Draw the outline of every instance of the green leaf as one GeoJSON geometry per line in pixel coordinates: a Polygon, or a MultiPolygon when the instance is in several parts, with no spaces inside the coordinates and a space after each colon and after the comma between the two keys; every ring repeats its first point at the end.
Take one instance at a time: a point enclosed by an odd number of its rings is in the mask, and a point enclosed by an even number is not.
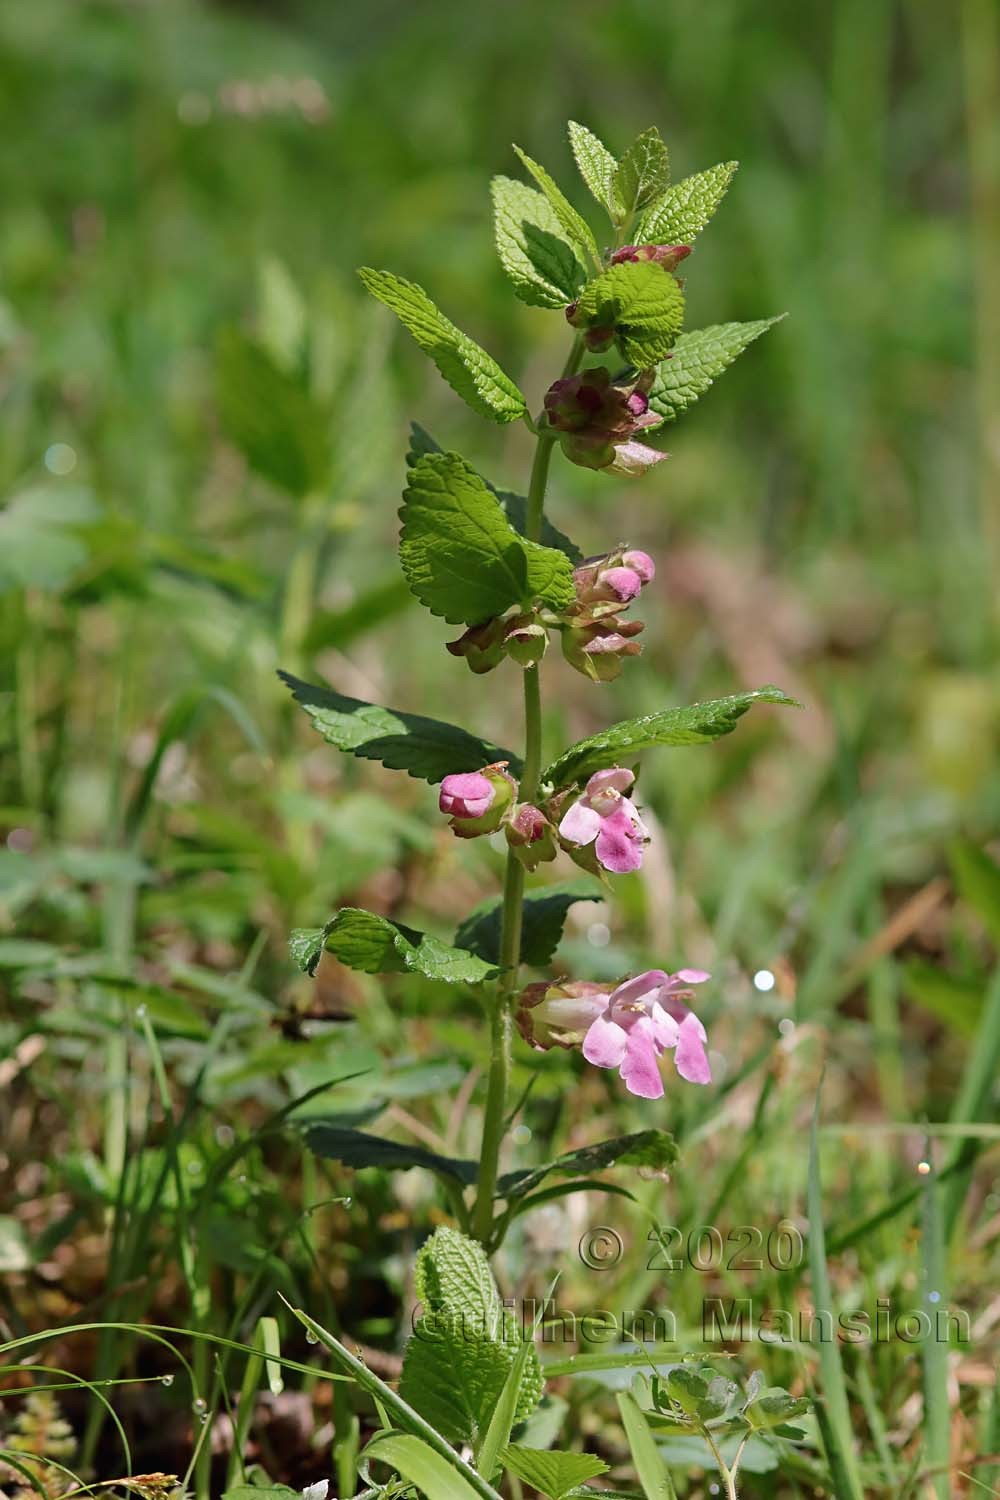
{"type": "Polygon", "coordinates": [[[647,1500],[677,1500],[676,1493],[670,1476],[642,1410],[629,1392],[619,1392],[616,1398],[638,1478],[647,1500]]]}
{"type": "Polygon", "coordinates": [[[634,232],[635,243],[690,243],[711,219],[725,194],[738,166],[737,162],[729,161],[683,179],[670,187],[646,209],[634,232]]]}
{"type": "Polygon", "coordinates": [[[745,1408],[747,1418],[755,1429],[770,1429],[780,1427],[786,1422],[807,1412],[812,1408],[809,1399],[794,1397],[782,1387],[773,1387],[766,1390],[745,1408]]]}
{"type": "MultiPolygon", "coordinates": [[[[521,945],[521,962],[536,967],[543,967],[549,963],[559,943],[569,908],[578,901],[598,901],[604,899],[604,890],[593,881],[578,880],[526,892],[524,900],[521,945]]],[[[485,902],[471,913],[460,926],[455,937],[456,944],[471,951],[488,962],[499,964],[500,938],[502,923],[502,900],[496,899],[485,902]]]]}
{"type": "Polygon", "coordinates": [[[418,285],[388,272],[365,267],[357,272],[369,293],[392,310],[435,364],[447,383],[479,414],[498,423],[507,423],[521,418],[528,411],[524,396],[491,356],[447,319],[418,285]]]}
{"type": "Polygon", "coordinates": [[[525,1338],[518,1349],[505,1381],[504,1386],[491,1414],[476,1456],[477,1468],[485,1477],[492,1480],[501,1468],[501,1452],[509,1442],[512,1430],[518,1419],[518,1411],[525,1371],[530,1357],[534,1351],[532,1342],[525,1338]]]}
{"type": "MultiPolygon", "coordinates": [[[[361,908],[343,907],[324,929],[323,947],[350,968],[369,974],[416,972],[430,979],[453,983],[478,984],[495,977],[497,969],[465,949],[452,946],[426,934],[361,908]]],[[[319,956],[313,939],[297,933],[296,947],[314,968],[319,956]]]]}
{"type": "Polygon", "coordinates": [[[591,228],[569,202],[546,170],[515,145],[514,150],[523,164],[535,180],[551,206],[556,218],[574,249],[580,253],[585,263],[589,257],[596,261],[600,258],[597,243],[591,228]]]}
{"type": "Polygon", "coordinates": [[[576,316],[582,326],[614,327],[623,357],[638,369],[647,369],[659,363],[669,352],[683,323],[684,295],[677,280],[656,262],[624,262],[609,267],[585,286],[578,299],[576,316]]]}
{"type": "Polygon", "coordinates": [[[673,1136],[659,1129],[649,1129],[607,1140],[563,1154],[552,1161],[534,1169],[523,1169],[505,1174],[497,1183],[497,1196],[515,1200],[532,1191],[548,1176],[555,1175],[566,1178],[589,1176],[612,1165],[628,1165],[654,1171],[668,1170],[677,1162],[677,1148],[673,1136]]]}
{"type": "Polygon", "coordinates": [[[637,137],[625,153],[617,170],[615,182],[616,193],[624,208],[626,217],[647,207],[652,201],[661,197],[668,187],[670,178],[668,150],[656,127],[651,127],[637,137]]]}
{"type": "MultiPolygon", "coordinates": [[[[483,479],[488,489],[497,496],[507,520],[521,536],[526,536],[527,499],[512,492],[499,490],[487,480],[483,479]]],[[[543,515],[540,540],[543,545],[561,551],[575,564],[582,562],[584,553],[543,515]]],[[[407,467],[412,469],[423,455],[433,453],[440,453],[444,451],[431,435],[414,421],[411,425],[410,443],[406,459],[407,467]]]]}
{"type": "Polygon", "coordinates": [[[445,1459],[419,1437],[391,1432],[387,1434],[378,1434],[364,1447],[363,1456],[369,1462],[375,1461],[387,1464],[418,1488],[429,1500],[475,1500],[483,1492],[475,1488],[445,1459]]]}
{"type": "Polygon", "coordinates": [[[450,622],[474,624],[502,613],[514,604],[527,606],[538,598],[557,611],[567,608],[575,596],[571,564],[563,552],[524,539],[510,525],[497,498],[471,466],[455,453],[423,454],[412,467],[401,513],[400,563],[412,591],[425,606],[450,622]]]}
{"type": "Polygon", "coordinates": [[[515,1312],[503,1307],[483,1246],[451,1228],[441,1227],[422,1245],[415,1264],[414,1289],[426,1312],[406,1347],[399,1394],[455,1444],[467,1442],[478,1448],[490,1427],[495,1408],[503,1398],[513,1368],[521,1369],[511,1419],[522,1420],[535,1408],[542,1391],[541,1370],[533,1346],[524,1342],[515,1312]]]}
{"type": "Polygon", "coordinates": [[[625,208],[617,191],[616,182],[619,162],[591,130],[571,120],[568,125],[569,138],[576,163],[585,184],[597,202],[604,207],[613,223],[620,224],[625,217],[625,208]]]}
{"type": "Polygon", "coordinates": [[[667,359],[660,364],[649,396],[650,408],[666,421],[673,421],[704,394],[716,379],[746,347],[785,316],[781,314],[771,318],[741,323],[734,322],[688,331],[678,337],[667,359]]]}
{"type": "Polygon", "coordinates": [[[959,895],[976,911],[994,942],[1000,945],[1000,866],[984,851],[969,841],[957,841],[950,850],[950,863],[959,895]]]}
{"type": "Polygon", "coordinates": [[[544,771],[541,783],[551,784],[557,789],[584,780],[595,771],[634,757],[643,751],[660,745],[677,746],[708,743],[732,731],[740,717],[756,702],[800,706],[776,687],[768,685],[762,688],[622,722],[573,745],[544,771]]]}
{"type": "Polygon", "coordinates": [[[588,1454],[556,1450],[539,1450],[511,1444],[503,1453],[503,1465],[524,1482],[553,1500],[561,1500],[576,1487],[608,1471],[609,1465],[600,1459],[588,1454]]]}
{"type": "Polygon", "coordinates": [[[353,1169],[377,1167],[388,1170],[407,1170],[414,1167],[421,1167],[464,1187],[476,1183],[477,1162],[446,1157],[420,1146],[377,1137],[346,1126],[326,1122],[321,1119],[308,1122],[303,1128],[303,1136],[309,1149],[322,1158],[339,1162],[353,1169]]]}
{"type": "Polygon", "coordinates": [[[231,327],[220,334],[217,350],[217,395],[221,425],[254,470],[276,486],[298,497],[322,488],[329,478],[330,460],[327,417],[298,378],[280,367],[265,348],[231,327]]]}
{"type": "Polygon", "coordinates": [[[285,671],[277,673],[291,690],[295,700],[306,710],[319,734],[338,749],[361,758],[378,761],[390,769],[406,771],[410,776],[436,784],[447,774],[479,770],[498,761],[507,761],[514,776],[520,773],[521,763],[518,757],[491,742],[480,739],[455,726],[417,715],[378,706],[340,694],[331,689],[303,682],[285,671]]]}
{"type": "Polygon", "coordinates": [[[487,1256],[479,1243],[448,1226],[439,1226],[421,1247],[414,1262],[414,1292],[429,1313],[465,1316],[481,1331],[499,1334],[502,1315],[502,1306],[487,1256]]]}
{"type": "Polygon", "coordinates": [[[573,301],[586,275],[573,248],[564,237],[560,221],[546,196],[517,180],[498,175],[491,183],[496,244],[500,261],[519,298],[529,305],[547,308],[561,308],[573,301]]]}

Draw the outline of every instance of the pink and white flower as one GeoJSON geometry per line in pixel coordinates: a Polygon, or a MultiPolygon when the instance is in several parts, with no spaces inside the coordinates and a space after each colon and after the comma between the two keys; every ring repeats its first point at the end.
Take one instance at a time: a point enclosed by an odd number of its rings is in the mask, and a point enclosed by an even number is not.
{"type": "Polygon", "coordinates": [[[619,984],[610,993],[600,984],[584,981],[534,985],[524,991],[517,1019],[521,1032],[533,1046],[543,1049],[581,1045],[584,1057],[598,1067],[617,1068],[628,1090],[641,1098],[658,1099],[665,1093],[658,1063],[666,1051],[672,1051],[677,1072],[685,1080],[702,1085],[711,1082],[705,1027],[685,1002],[692,997],[691,986],[708,980],[706,971],[682,969],[672,974],[657,970],[647,971],[619,984]]]}
{"type": "Polygon", "coordinates": [[[627,873],[640,869],[644,844],[648,841],[648,834],[632,801],[625,795],[634,784],[634,773],[626,768],[614,767],[593,773],[583,793],[564,813],[559,824],[559,834],[566,844],[582,849],[593,844],[598,864],[611,873],[627,873]]]}
{"type": "Polygon", "coordinates": [[[659,970],[647,971],[619,985],[609,997],[605,1011],[592,1022],[583,1040],[583,1056],[598,1067],[617,1068],[629,1092],[644,1098],[657,1099],[664,1093],[658,1062],[665,1051],[672,1049],[677,1072],[688,1081],[701,1084],[711,1083],[711,1071],[706,1049],[707,1035],[701,1022],[683,1001],[690,995],[690,985],[705,982],[710,976],[702,970],[682,969],[671,975],[659,970]]]}

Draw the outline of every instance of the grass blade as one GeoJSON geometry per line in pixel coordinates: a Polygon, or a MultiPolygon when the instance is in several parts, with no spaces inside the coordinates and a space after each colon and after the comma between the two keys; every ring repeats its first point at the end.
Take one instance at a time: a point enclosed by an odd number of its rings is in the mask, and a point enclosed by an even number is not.
{"type": "Polygon", "coordinates": [[[617,1397],[618,1404],[637,1475],[647,1500],[677,1500],[676,1491],[664,1459],[657,1446],[644,1414],[632,1395],[628,1392],[620,1392],[617,1397]]]}
{"type": "Polygon", "coordinates": [[[387,1463],[431,1500],[477,1500],[482,1492],[475,1489],[455,1471],[453,1464],[449,1462],[423,1440],[411,1434],[390,1432],[389,1434],[376,1436],[364,1449],[366,1459],[387,1463]]]}
{"type": "MultiPolygon", "coordinates": [[[[987,993],[978,1030],[969,1050],[958,1094],[951,1112],[951,1123],[959,1125],[977,1124],[989,1119],[993,1085],[1000,1065],[1000,968],[998,968],[987,993]]],[[[941,1197],[942,1232],[945,1244],[951,1241],[965,1198],[972,1167],[980,1149],[977,1141],[970,1137],[963,1141],[953,1153],[947,1167],[950,1179],[941,1197]]]]}
{"type": "Polygon", "coordinates": [[[950,1454],[950,1415],[948,1389],[948,1341],[942,1341],[937,1325],[937,1310],[947,1308],[945,1281],[945,1249],[937,1175],[933,1171],[925,1178],[924,1187],[922,1237],[921,1243],[922,1261],[923,1300],[930,1304],[929,1315],[936,1320],[931,1335],[923,1341],[922,1352],[924,1395],[925,1460],[935,1475],[932,1481],[937,1500],[949,1500],[951,1489],[949,1470],[950,1454]]]}
{"type": "MultiPolygon", "coordinates": [[[[817,1412],[825,1448],[838,1500],[864,1500],[853,1443],[850,1413],[842,1364],[837,1342],[820,1339],[818,1346],[822,1390],[817,1393],[817,1412]]],[[[822,1085],[819,1086],[811,1126],[808,1188],[809,1256],[815,1311],[821,1320],[825,1312],[833,1319],[832,1294],[826,1257],[819,1155],[819,1111],[822,1085]]]]}

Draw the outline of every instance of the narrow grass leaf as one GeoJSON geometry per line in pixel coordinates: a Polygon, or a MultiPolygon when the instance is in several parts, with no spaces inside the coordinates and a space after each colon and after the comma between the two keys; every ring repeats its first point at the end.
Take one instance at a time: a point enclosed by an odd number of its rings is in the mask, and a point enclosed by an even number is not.
{"type": "Polygon", "coordinates": [[[647,1500],[677,1500],[676,1492],[668,1470],[643,1412],[629,1392],[619,1392],[616,1398],[638,1478],[647,1500]]]}

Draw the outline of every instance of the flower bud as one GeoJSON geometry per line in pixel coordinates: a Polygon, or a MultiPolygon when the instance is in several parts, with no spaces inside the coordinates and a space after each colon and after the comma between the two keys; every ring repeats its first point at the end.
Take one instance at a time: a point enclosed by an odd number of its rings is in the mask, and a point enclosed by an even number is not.
{"type": "Polygon", "coordinates": [[[499,828],[507,809],[513,801],[517,788],[516,783],[504,768],[506,763],[497,763],[478,772],[450,774],[442,780],[439,798],[439,810],[450,818],[452,829],[458,837],[468,838],[493,833],[499,828]]]}
{"type": "Polygon", "coordinates": [[[567,377],[554,382],[544,399],[547,424],[559,433],[564,453],[575,464],[594,469],[606,469],[629,474],[643,472],[665,456],[631,440],[637,431],[662,424],[659,415],[649,410],[648,392],[653,376],[651,370],[628,384],[614,384],[607,367],[597,366],[572,377],[567,377]]]}
{"type": "Polygon", "coordinates": [[[557,848],[554,827],[539,807],[529,803],[516,804],[504,825],[507,842],[516,857],[531,872],[541,863],[556,858],[557,848]]]}
{"type": "Polygon", "coordinates": [[[607,987],[591,981],[559,981],[554,983],[541,982],[527,986],[521,995],[515,1018],[520,1033],[529,1044],[539,1050],[547,1050],[554,1046],[569,1048],[579,1045],[590,1026],[607,1009],[609,994],[607,987]]]}
{"type": "Polygon", "coordinates": [[[617,330],[614,324],[588,324],[585,319],[579,312],[578,302],[574,301],[565,310],[566,317],[571,326],[582,332],[584,344],[589,351],[596,353],[606,351],[614,342],[617,330]]]}
{"type": "Polygon", "coordinates": [[[568,626],[562,632],[563,655],[569,664],[593,681],[603,682],[615,680],[621,673],[625,657],[640,655],[642,647],[631,638],[643,631],[642,621],[612,619],[598,620],[580,627],[568,626]]]}
{"type": "Polygon", "coordinates": [[[521,666],[528,667],[537,665],[544,655],[548,645],[548,636],[545,627],[531,615],[523,615],[515,618],[508,626],[504,641],[504,647],[508,655],[521,666]]]}
{"type": "Polygon", "coordinates": [[[471,627],[456,641],[448,642],[446,648],[453,656],[465,658],[470,669],[477,674],[485,674],[499,665],[503,657],[505,624],[501,618],[494,618],[482,624],[471,627]]]}
{"type": "Polygon", "coordinates": [[[663,266],[666,271],[673,271],[678,264],[691,253],[692,246],[686,244],[670,245],[656,245],[648,244],[639,246],[623,246],[611,255],[609,264],[631,262],[652,261],[663,266]]]}
{"type": "Polygon", "coordinates": [[[573,575],[578,605],[585,606],[600,602],[611,602],[622,607],[631,602],[655,575],[655,566],[646,553],[634,551],[619,552],[587,559],[575,569],[573,575]]]}
{"type": "Polygon", "coordinates": [[[669,455],[640,442],[629,441],[615,446],[613,460],[608,466],[610,471],[629,477],[638,477],[644,475],[650,469],[666,459],[669,455]]]}

